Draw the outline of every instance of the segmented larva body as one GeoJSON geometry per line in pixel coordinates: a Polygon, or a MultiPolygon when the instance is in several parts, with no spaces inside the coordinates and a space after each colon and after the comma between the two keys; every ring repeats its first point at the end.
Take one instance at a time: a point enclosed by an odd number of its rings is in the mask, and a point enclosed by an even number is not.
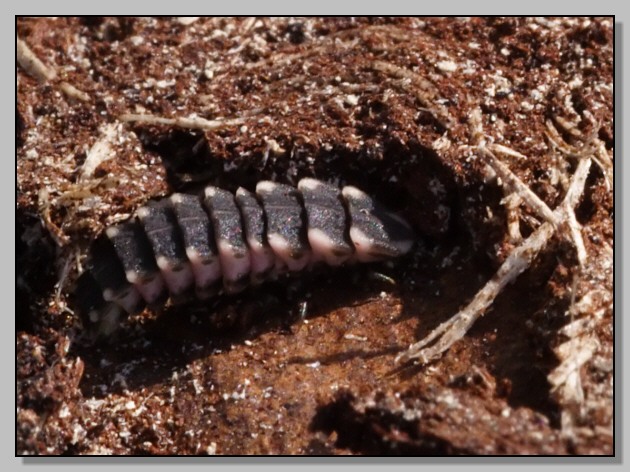
{"type": "Polygon", "coordinates": [[[169,297],[176,301],[194,292],[201,299],[220,292],[237,293],[250,284],[258,284],[283,272],[296,272],[320,263],[336,266],[346,263],[378,261],[400,256],[410,251],[414,241],[413,232],[408,224],[357,188],[348,185],[342,189],[311,178],[304,178],[295,187],[263,180],[257,184],[255,194],[239,187],[235,195],[213,186],[206,187],[202,195],[176,194],[141,207],[132,219],[109,228],[90,247],[85,271],[80,277],[77,292],[78,307],[84,314],[98,334],[106,335],[114,331],[122,314],[138,312],[146,305],[154,306],[169,297]]]}

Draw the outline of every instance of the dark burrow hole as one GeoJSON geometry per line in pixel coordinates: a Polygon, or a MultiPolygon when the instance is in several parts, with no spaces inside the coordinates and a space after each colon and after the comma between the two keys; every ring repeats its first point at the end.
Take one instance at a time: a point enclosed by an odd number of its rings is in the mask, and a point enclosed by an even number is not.
{"type": "MultiPolygon", "coordinates": [[[[234,192],[240,186],[253,190],[258,181],[267,179],[295,185],[300,178],[310,176],[338,183],[355,185],[374,196],[387,207],[401,212],[412,224],[420,235],[428,235],[428,246],[444,243],[445,237],[451,233],[450,217],[457,212],[450,209],[456,200],[455,184],[449,172],[442,166],[434,153],[417,143],[403,148],[398,142],[384,143],[381,153],[368,150],[357,154],[340,147],[314,154],[307,148],[294,149],[289,158],[286,154],[276,156],[261,147],[248,153],[231,153],[228,160],[222,158],[226,150],[220,150],[221,155],[213,152],[203,133],[138,127],[138,134],[145,148],[161,157],[166,170],[168,182],[173,192],[200,193],[205,185],[211,184],[234,192]]],[[[208,303],[196,302],[183,308],[175,307],[147,321],[146,335],[156,340],[166,335],[179,351],[182,340],[191,343],[196,339],[201,343],[208,339],[203,323],[209,328],[221,328],[219,333],[240,336],[249,329],[246,315],[229,311],[246,308],[248,298],[257,303],[248,290],[237,297],[227,297],[212,307],[219,313],[212,319],[202,320],[202,329],[187,317],[182,321],[181,314],[196,306],[200,311],[199,321],[208,313],[208,303]]],[[[296,316],[289,314],[284,321],[278,321],[272,329],[289,329],[296,316]]],[[[339,274],[347,274],[353,271],[366,273],[368,269],[360,263],[356,268],[342,269],[339,274]]],[[[411,272],[403,260],[397,273],[402,278],[407,278],[411,272]]],[[[275,295],[276,300],[287,300],[286,288],[282,287],[275,295]]],[[[338,275],[334,286],[346,284],[348,277],[338,275]]],[[[279,312],[295,310],[295,303],[291,303],[279,312]]],[[[86,352],[79,353],[84,360],[91,358],[88,347],[86,352]]],[[[134,343],[132,334],[123,344],[130,346],[134,343]]],[[[293,149],[291,144],[279,143],[285,149],[293,149]]],[[[269,329],[269,322],[258,329],[269,329]]],[[[331,273],[340,269],[328,268],[331,273]]],[[[275,290],[266,286],[263,291],[275,290]]],[[[310,316],[317,307],[311,307],[310,316]]]]}
{"type": "MultiPolygon", "coordinates": [[[[290,157],[265,154],[264,147],[226,160],[213,153],[203,134],[177,130],[161,134],[139,133],[146,148],[159,154],[165,165],[170,186],[174,191],[199,192],[208,183],[233,191],[240,185],[252,190],[258,181],[268,179],[295,185],[301,177],[310,176],[343,184],[352,184],[370,193],[388,207],[401,211],[427,243],[427,248],[461,245],[464,255],[471,250],[471,226],[484,226],[477,218],[485,218],[485,214],[474,215],[463,211],[461,201],[479,185],[458,187],[453,176],[433,152],[416,143],[404,148],[395,142],[382,145],[382,154],[367,150],[357,154],[340,148],[314,153],[307,148],[295,149],[290,157]]],[[[136,379],[139,386],[162,380],[164,375],[170,375],[172,365],[189,362],[191,354],[182,353],[182,339],[189,346],[196,342],[204,347],[192,356],[209,355],[218,346],[242,342],[253,330],[258,333],[271,329],[290,331],[296,315],[291,313],[297,302],[288,304],[284,286],[279,292],[266,299],[270,303],[281,299],[279,312],[287,315],[281,320],[271,320],[250,324],[247,312],[259,309],[256,292],[247,292],[238,297],[227,297],[211,307],[218,315],[202,319],[209,307],[198,304],[199,316],[190,316],[190,306],[168,309],[148,322],[139,338],[132,332],[123,335],[122,342],[101,349],[122,363],[131,357],[155,358],[163,360],[166,367],[163,373],[146,368],[147,376],[136,379]],[[160,347],[153,355],[140,344],[148,340],[156,340],[152,344],[160,347]],[[218,327],[210,341],[207,333],[218,327]]],[[[88,346],[76,351],[91,368],[93,377],[85,386],[86,391],[96,394],[93,388],[98,380],[107,379],[107,369],[103,369],[88,346]]],[[[481,203],[500,199],[501,193],[489,188],[486,196],[466,205],[485,208],[481,203]]],[[[398,273],[417,281],[421,278],[417,264],[415,269],[404,268],[398,273]]],[[[484,279],[491,275],[491,265],[487,261],[478,267],[484,279]]],[[[482,253],[487,246],[481,243],[477,250],[482,253]]],[[[283,149],[292,149],[291,144],[281,143],[283,149]]],[[[266,294],[274,288],[265,287],[266,294]]],[[[526,378],[531,372],[520,373],[526,378]]],[[[477,239],[484,239],[477,233],[477,239]]]]}
{"type": "MultiPolygon", "coordinates": [[[[295,185],[300,178],[310,176],[337,183],[341,186],[347,184],[355,185],[369,193],[386,206],[401,213],[412,225],[427,251],[433,251],[438,246],[450,248],[459,246],[476,250],[480,255],[485,275],[490,267],[483,247],[491,245],[500,237],[485,228],[470,238],[472,225],[484,226],[480,221],[486,217],[485,213],[480,215],[470,212],[471,202],[462,204],[465,194],[470,192],[470,188],[459,189],[451,172],[435,153],[416,142],[404,147],[396,141],[384,143],[378,151],[367,149],[358,153],[339,147],[315,153],[307,147],[297,148],[291,144],[279,143],[285,149],[294,149],[289,157],[285,155],[274,156],[262,147],[240,155],[235,152],[228,160],[212,152],[203,133],[140,127],[138,133],[144,146],[160,155],[166,169],[168,182],[174,192],[200,193],[205,185],[211,184],[234,192],[240,185],[253,191],[258,181],[267,179],[295,185]]],[[[494,198],[498,203],[502,194],[489,187],[482,187],[490,189],[471,205],[484,207],[494,198]]],[[[448,254],[449,250],[440,250],[441,254],[448,254]]]]}

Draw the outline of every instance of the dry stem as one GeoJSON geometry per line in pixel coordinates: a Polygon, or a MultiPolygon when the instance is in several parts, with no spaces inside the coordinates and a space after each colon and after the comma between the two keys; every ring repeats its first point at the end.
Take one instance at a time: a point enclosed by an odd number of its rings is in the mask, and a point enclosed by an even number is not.
{"type": "MultiPolygon", "coordinates": [[[[396,362],[406,362],[416,359],[423,364],[435,359],[465,335],[475,321],[481,317],[486,310],[506,285],[512,282],[529,267],[536,256],[547,244],[556,229],[550,222],[545,222],[518,247],[514,249],[493,277],[477,294],[465,308],[431,332],[427,337],[412,346],[406,351],[397,357],[396,362]]],[[[584,158],[580,162],[572,179],[571,184],[563,202],[553,213],[551,221],[561,221],[577,204],[584,190],[584,186],[591,164],[591,158],[584,158]]]]}

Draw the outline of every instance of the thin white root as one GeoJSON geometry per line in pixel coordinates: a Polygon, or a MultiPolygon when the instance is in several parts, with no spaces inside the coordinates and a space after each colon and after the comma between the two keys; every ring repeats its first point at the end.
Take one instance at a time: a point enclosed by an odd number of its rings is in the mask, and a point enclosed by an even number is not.
{"type": "MultiPolygon", "coordinates": [[[[466,307],[434,330],[425,338],[411,346],[408,350],[397,356],[396,362],[402,363],[414,360],[421,364],[425,364],[437,358],[465,335],[476,320],[480,318],[507,284],[511,283],[530,266],[537,254],[546,246],[556,229],[551,223],[545,222],[518,247],[513,250],[490,281],[483,287],[466,307]]],[[[572,178],[570,187],[563,202],[553,213],[553,221],[560,221],[567,213],[567,208],[572,209],[576,206],[582,194],[591,164],[591,158],[585,158],[579,163],[575,173],[572,178]]]]}
{"type": "MultiPolygon", "coordinates": [[[[16,45],[17,60],[19,65],[30,75],[40,82],[53,82],[57,77],[57,72],[52,68],[45,65],[32,51],[25,42],[18,37],[16,45]]],[[[63,81],[59,83],[59,87],[66,96],[83,101],[88,101],[89,97],[86,93],[79,90],[67,82],[63,81]]]]}
{"type": "Polygon", "coordinates": [[[602,141],[598,140],[597,144],[596,157],[594,160],[598,166],[602,169],[605,177],[608,190],[612,190],[614,183],[614,165],[612,161],[611,157],[602,141]]]}
{"type": "MultiPolygon", "coordinates": [[[[581,379],[579,372],[580,367],[589,359],[591,358],[597,346],[593,346],[592,349],[582,349],[580,345],[582,340],[576,337],[572,337],[569,342],[566,342],[556,348],[555,353],[558,359],[562,360],[562,364],[555,369],[547,377],[552,387],[552,393],[557,394],[561,391],[563,400],[564,398],[571,407],[583,403],[584,397],[581,379]],[[589,350],[591,352],[586,356],[582,355],[589,350]]],[[[579,278],[579,274],[576,272],[573,277],[570,306],[567,312],[573,324],[576,313],[576,297],[579,278]]],[[[573,429],[573,420],[569,423],[562,423],[566,426],[565,431],[573,429]]]]}
{"type": "Polygon", "coordinates": [[[574,285],[572,302],[568,312],[571,316],[571,322],[564,326],[559,332],[570,340],[553,349],[561,364],[547,376],[553,393],[567,404],[580,405],[583,400],[579,371],[581,367],[591,359],[599,347],[597,340],[589,334],[596,320],[604,316],[606,310],[605,306],[594,310],[595,300],[602,301],[610,306],[612,312],[612,297],[609,292],[596,289],[589,292],[578,301],[574,301],[575,289],[574,285]]]}
{"type": "Polygon", "coordinates": [[[545,134],[551,145],[567,156],[570,157],[579,159],[586,156],[592,156],[596,149],[596,142],[599,141],[594,135],[590,139],[584,138],[577,128],[573,129],[579,133],[577,136],[581,138],[585,143],[581,149],[577,149],[569,144],[561,137],[556,128],[550,120],[546,120],[547,131],[545,134]]]}
{"type": "Polygon", "coordinates": [[[56,284],[55,297],[55,302],[58,307],[64,311],[73,314],[73,312],[62,299],[62,294],[65,290],[66,285],[74,264],[79,253],[78,249],[74,249],[71,253],[67,255],[60,270],[59,279],[56,284]]]}
{"type": "Polygon", "coordinates": [[[64,81],[60,83],[60,88],[68,97],[82,101],[89,101],[89,95],[73,86],[67,82],[64,81]]]}
{"type": "Polygon", "coordinates": [[[412,71],[384,61],[375,61],[372,65],[372,69],[385,74],[391,77],[408,80],[415,88],[405,87],[407,91],[412,93],[424,107],[430,111],[433,116],[437,119],[444,128],[450,129],[455,122],[455,120],[444,105],[439,104],[440,96],[434,84],[428,80],[412,71]]]}
{"type": "Polygon", "coordinates": [[[483,131],[482,114],[481,110],[478,106],[472,110],[468,119],[468,125],[469,129],[470,141],[474,146],[480,146],[485,145],[485,135],[483,131]]]}
{"type": "MultiPolygon", "coordinates": [[[[487,158],[487,162],[497,174],[513,191],[517,195],[533,210],[542,218],[554,225],[556,230],[562,224],[566,226],[570,234],[576,249],[578,259],[580,266],[584,266],[586,261],[587,255],[581,232],[581,227],[577,221],[575,214],[572,207],[565,207],[566,213],[559,218],[552,211],[541,199],[510,170],[508,166],[501,161],[485,146],[479,146],[478,148],[483,155],[487,158]]],[[[582,158],[584,153],[571,153],[582,158]]],[[[509,229],[513,230],[516,229],[508,221],[509,229]]],[[[592,152],[589,158],[593,159],[592,152]]],[[[513,237],[512,232],[509,236],[513,237]]]]}
{"type": "Polygon", "coordinates": [[[188,26],[194,23],[199,20],[200,17],[196,17],[192,16],[194,17],[177,17],[177,20],[181,25],[188,26]]]}
{"type": "Polygon", "coordinates": [[[517,195],[526,204],[542,219],[557,227],[558,223],[554,218],[553,211],[499,159],[494,155],[493,151],[506,155],[526,160],[526,156],[506,146],[492,143],[487,143],[483,132],[482,113],[480,108],[476,107],[471,113],[468,120],[469,128],[470,140],[473,146],[464,146],[462,147],[479,152],[486,163],[502,181],[502,184],[510,190],[512,194],[517,195]]]}
{"type": "Polygon", "coordinates": [[[120,116],[120,120],[126,122],[134,122],[145,123],[155,125],[161,125],[174,126],[187,129],[194,129],[210,131],[242,124],[246,121],[242,118],[227,119],[207,120],[203,118],[194,116],[192,117],[185,117],[169,118],[145,114],[125,114],[120,116]]]}
{"type": "MultiPolygon", "coordinates": [[[[590,157],[586,157],[580,161],[572,178],[570,186],[561,205],[566,209],[573,209],[578,203],[583,194],[586,181],[592,163],[590,157]]],[[[560,209],[556,209],[555,213],[559,213],[560,209]]]]}
{"type": "Polygon", "coordinates": [[[494,143],[487,146],[493,151],[497,153],[505,155],[510,157],[514,157],[520,159],[527,159],[527,157],[521,153],[504,145],[494,143]]]}
{"type": "MultiPolygon", "coordinates": [[[[551,145],[567,156],[576,158],[580,158],[586,155],[590,155],[594,162],[599,166],[603,173],[608,190],[613,189],[614,179],[614,166],[610,155],[606,149],[604,143],[594,135],[587,140],[583,150],[578,150],[569,145],[564,141],[551,121],[547,120],[546,124],[547,130],[546,135],[551,145]]],[[[573,128],[571,134],[575,136],[584,139],[581,133],[577,128],[573,128]]],[[[585,109],[585,115],[591,115],[585,109]]],[[[557,119],[556,122],[560,124],[557,119]]]]}
{"type": "Polygon", "coordinates": [[[573,136],[578,138],[582,136],[581,131],[577,128],[577,124],[573,123],[561,116],[554,116],[554,120],[558,126],[559,126],[566,132],[573,136]]]}
{"type": "Polygon", "coordinates": [[[108,124],[104,128],[100,138],[96,141],[89,151],[81,169],[79,181],[86,181],[92,178],[96,169],[101,163],[114,157],[114,153],[112,147],[113,141],[117,134],[117,124],[108,124]]]}
{"type": "Polygon", "coordinates": [[[582,187],[578,190],[574,185],[570,185],[564,200],[560,207],[555,212],[562,212],[562,225],[568,228],[570,236],[576,250],[578,260],[580,267],[584,267],[588,256],[583,239],[581,231],[581,226],[577,221],[574,210],[583,192],[583,188],[592,160],[590,157],[581,160],[574,176],[574,180],[578,175],[583,180],[582,187]],[[578,174],[586,172],[583,176],[578,174]]]}
{"type": "Polygon", "coordinates": [[[32,51],[25,42],[18,37],[17,40],[17,62],[27,73],[40,82],[53,81],[57,75],[55,70],[45,65],[32,51]]]}
{"type": "Polygon", "coordinates": [[[559,333],[568,338],[574,338],[588,333],[594,326],[596,322],[602,318],[605,314],[607,307],[613,312],[613,306],[611,293],[603,289],[593,289],[587,293],[578,301],[572,305],[569,311],[572,321],[561,328],[559,333]],[[600,305],[599,309],[594,307],[600,305]]]}
{"type": "Polygon", "coordinates": [[[49,192],[46,188],[42,188],[38,193],[38,212],[41,216],[42,223],[47,229],[59,248],[65,246],[70,240],[58,226],[53,223],[50,213],[51,204],[49,192]]]}

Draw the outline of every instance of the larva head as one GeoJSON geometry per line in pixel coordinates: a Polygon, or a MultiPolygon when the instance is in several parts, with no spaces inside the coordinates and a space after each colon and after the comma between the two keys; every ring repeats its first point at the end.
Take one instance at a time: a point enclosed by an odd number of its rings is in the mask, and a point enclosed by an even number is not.
{"type": "Polygon", "coordinates": [[[342,189],[342,194],[348,209],[350,220],[350,237],[355,247],[355,256],[358,261],[363,262],[378,261],[401,256],[409,252],[414,244],[415,236],[409,224],[399,216],[388,210],[379,203],[360,190],[352,186],[347,186],[342,189]]]}
{"type": "Polygon", "coordinates": [[[75,291],[77,308],[82,318],[87,336],[93,341],[99,338],[106,338],[116,331],[124,312],[120,306],[115,303],[104,300],[102,290],[90,272],[84,272],[79,278],[77,282],[77,286],[75,291]]]}

